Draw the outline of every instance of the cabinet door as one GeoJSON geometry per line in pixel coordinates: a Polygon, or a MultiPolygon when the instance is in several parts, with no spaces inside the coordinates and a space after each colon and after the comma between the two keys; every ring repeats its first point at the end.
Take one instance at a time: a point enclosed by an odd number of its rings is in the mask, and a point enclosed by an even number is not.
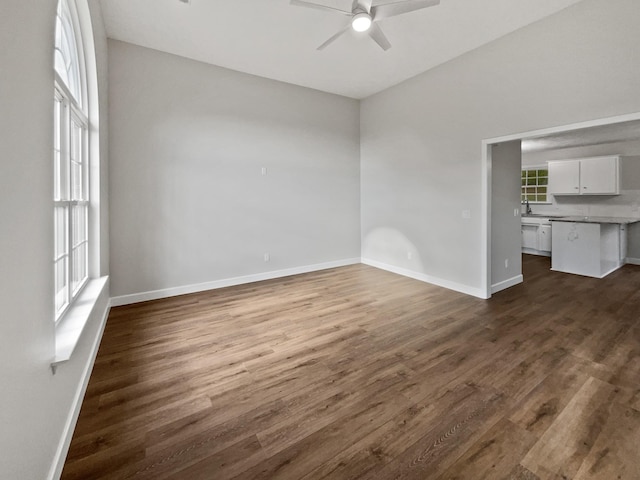
{"type": "Polygon", "coordinates": [[[551,238],[552,230],[550,225],[540,225],[538,232],[539,250],[547,252],[551,252],[551,245],[552,243],[551,238]]]}
{"type": "Polygon", "coordinates": [[[538,225],[522,224],[522,247],[535,250],[538,250],[538,225]]]}
{"type": "Polygon", "coordinates": [[[620,225],[620,260],[619,258],[621,264],[626,263],[627,251],[627,243],[628,239],[627,234],[627,225],[620,225]]]}
{"type": "Polygon", "coordinates": [[[549,193],[563,195],[580,195],[580,160],[570,160],[568,161],[549,162],[549,193]]]}
{"type": "Polygon", "coordinates": [[[580,190],[582,195],[609,194],[619,194],[618,169],[618,157],[601,157],[597,158],[584,159],[580,161],[580,182],[581,186],[580,190]]]}

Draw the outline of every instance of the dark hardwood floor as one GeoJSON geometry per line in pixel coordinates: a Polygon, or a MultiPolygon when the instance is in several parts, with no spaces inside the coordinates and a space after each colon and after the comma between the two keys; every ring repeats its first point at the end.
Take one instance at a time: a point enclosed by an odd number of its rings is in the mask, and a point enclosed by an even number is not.
{"type": "Polygon", "coordinates": [[[525,282],[484,301],[362,265],[353,266],[112,309],[64,469],[62,479],[355,479],[640,480],[640,267],[629,265],[600,280],[549,271],[549,258],[524,255],[525,282]]]}

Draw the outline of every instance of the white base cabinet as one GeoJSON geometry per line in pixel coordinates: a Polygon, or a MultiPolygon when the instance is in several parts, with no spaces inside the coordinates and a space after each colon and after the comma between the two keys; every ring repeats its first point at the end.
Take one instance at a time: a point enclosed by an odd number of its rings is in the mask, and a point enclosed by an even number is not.
{"type": "Polygon", "coordinates": [[[538,250],[538,231],[539,225],[522,224],[522,247],[525,248],[538,250]]]}
{"type": "Polygon", "coordinates": [[[523,217],[521,229],[522,233],[522,252],[524,253],[547,256],[550,256],[552,248],[551,237],[551,224],[541,222],[548,222],[548,219],[536,219],[529,217],[523,217]]]}
{"type": "Polygon", "coordinates": [[[546,252],[552,252],[552,237],[551,233],[552,229],[551,225],[540,225],[538,232],[539,250],[546,252]]]}
{"type": "Polygon", "coordinates": [[[552,254],[552,270],[598,278],[602,278],[622,266],[621,253],[621,232],[619,224],[606,224],[553,221],[552,254]]]}

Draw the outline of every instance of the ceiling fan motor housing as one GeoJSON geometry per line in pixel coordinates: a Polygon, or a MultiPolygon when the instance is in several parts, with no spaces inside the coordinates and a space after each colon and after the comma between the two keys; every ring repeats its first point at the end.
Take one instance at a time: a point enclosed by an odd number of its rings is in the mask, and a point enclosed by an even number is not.
{"type": "Polygon", "coordinates": [[[370,28],[372,23],[372,19],[369,13],[363,11],[359,11],[352,17],[351,25],[354,30],[358,32],[362,32],[366,31],[370,28]]]}

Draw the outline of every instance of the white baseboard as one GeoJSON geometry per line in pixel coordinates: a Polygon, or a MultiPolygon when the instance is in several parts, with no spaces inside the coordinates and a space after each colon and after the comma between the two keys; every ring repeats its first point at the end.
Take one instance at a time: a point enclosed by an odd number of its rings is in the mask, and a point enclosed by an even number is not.
{"type": "Polygon", "coordinates": [[[341,260],[279,270],[250,275],[219,280],[197,284],[183,286],[138,293],[113,297],[111,299],[111,306],[121,306],[146,301],[199,292],[267,280],[327,269],[356,264],[360,264],[360,258],[350,258],[341,260]]]}
{"type": "Polygon", "coordinates": [[[640,265],[640,258],[634,258],[628,257],[625,259],[625,263],[628,264],[636,265],[640,265]]]}
{"type": "Polygon", "coordinates": [[[522,253],[541,256],[551,257],[551,252],[543,251],[538,250],[529,248],[522,247],[522,253]]]}
{"type": "Polygon", "coordinates": [[[413,271],[408,269],[391,265],[362,257],[361,263],[394,273],[435,285],[479,298],[486,299],[487,297],[485,291],[479,288],[476,288],[435,277],[422,273],[413,271]]]}
{"type": "Polygon", "coordinates": [[[106,308],[102,315],[96,336],[91,347],[90,353],[72,403],[71,409],[65,424],[63,432],[54,459],[51,469],[47,478],[49,480],[58,480],[61,476],[69,448],[75,428],[92,371],[106,324],[111,306],[110,302],[107,298],[106,308]]]}
{"type": "Polygon", "coordinates": [[[492,294],[508,288],[523,282],[523,275],[521,274],[508,279],[497,283],[491,286],[491,290],[492,294]]]}

